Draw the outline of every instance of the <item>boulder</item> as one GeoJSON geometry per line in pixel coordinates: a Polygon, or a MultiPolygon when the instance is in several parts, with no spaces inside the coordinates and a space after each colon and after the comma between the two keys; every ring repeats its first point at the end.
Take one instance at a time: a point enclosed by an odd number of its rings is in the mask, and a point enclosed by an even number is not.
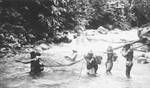
{"type": "Polygon", "coordinates": [[[102,26],[101,26],[97,28],[98,32],[102,34],[107,34],[109,30],[105,28],[102,26]]]}
{"type": "Polygon", "coordinates": [[[41,47],[42,50],[48,50],[49,48],[50,47],[46,44],[40,44],[39,47],[41,47]]]}
{"type": "Polygon", "coordinates": [[[141,56],[137,58],[137,63],[144,64],[148,63],[147,60],[147,58],[143,56],[141,56]]]}

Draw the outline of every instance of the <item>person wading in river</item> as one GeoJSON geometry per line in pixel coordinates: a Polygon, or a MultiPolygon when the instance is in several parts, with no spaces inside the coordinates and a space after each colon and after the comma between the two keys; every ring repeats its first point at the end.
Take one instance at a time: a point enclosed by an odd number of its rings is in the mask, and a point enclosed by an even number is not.
{"type": "Polygon", "coordinates": [[[37,57],[42,55],[39,53],[35,53],[37,52],[33,51],[30,53],[31,59],[29,60],[23,61],[15,60],[18,62],[22,62],[22,63],[26,64],[30,63],[30,67],[31,71],[30,69],[30,75],[34,77],[37,76],[39,76],[44,69],[44,65],[40,63],[41,58],[37,57]]]}
{"type": "Polygon", "coordinates": [[[95,59],[92,51],[88,52],[88,53],[85,57],[85,59],[87,63],[87,72],[88,70],[87,74],[90,75],[96,76],[96,75],[98,68],[98,64],[96,63],[96,59],[95,59]]]}
{"type": "Polygon", "coordinates": [[[111,72],[113,65],[113,61],[116,61],[117,57],[115,53],[113,51],[112,47],[110,45],[107,50],[107,60],[105,64],[106,66],[106,73],[107,75],[111,74],[111,72]]]}
{"type": "Polygon", "coordinates": [[[124,46],[122,50],[122,54],[126,59],[126,77],[129,78],[130,78],[130,72],[133,65],[133,53],[134,55],[133,49],[132,49],[130,44],[128,44],[124,46]]]}

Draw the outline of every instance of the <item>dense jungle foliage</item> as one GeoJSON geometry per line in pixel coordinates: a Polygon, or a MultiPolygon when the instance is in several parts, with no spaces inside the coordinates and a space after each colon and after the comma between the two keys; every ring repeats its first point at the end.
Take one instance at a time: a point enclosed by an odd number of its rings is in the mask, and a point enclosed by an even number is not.
{"type": "Polygon", "coordinates": [[[28,44],[33,44],[37,41],[42,40],[44,40],[48,42],[52,42],[55,41],[58,32],[62,32],[67,30],[69,31],[78,32],[81,28],[79,27],[82,27],[88,29],[96,29],[100,26],[103,26],[109,29],[112,29],[116,27],[120,28],[122,30],[128,30],[132,27],[138,26],[139,27],[143,25],[148,23],[150,20],[150,1],[148,0],[0,0],[0,39],[1,39],[0,43],[0,47],[13,47],[7,43],[11,43],[17,46],[20,46],[28,44]]]}

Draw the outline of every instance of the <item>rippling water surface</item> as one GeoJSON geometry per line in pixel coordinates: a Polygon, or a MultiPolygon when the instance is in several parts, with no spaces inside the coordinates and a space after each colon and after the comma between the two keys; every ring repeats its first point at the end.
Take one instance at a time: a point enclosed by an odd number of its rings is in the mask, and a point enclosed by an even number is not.
{"type": "MultiPolygon", "coordinates": [[[[16,57],[9,58],[8,57],[6,61],[1,61],[0,65],[1,69],[0,78],[0,88],[150,88],[150,64],[137,64],[135,60],[134,63],[131,73],[132,78],[128,80],[125,76],[125,60],[120,54],[120,50],[116,51],[119,57],[117,61],[114,64],[112,71],[112,75],[109,75],[109,76],[105,74],[105,66],[104,64],[106,60],[105,55],[100,52],[105,51],[108,45],[113,45],[111,46],[115,47],[121,44],[107,42],[105,41],[93,40],[89,42],[85,37],[83,37],[76,40],[74,40],[71,44],[67,44],[62,47],[58,46],[44,52],[48,53],[48,54],[53,52],[53,54],[58,54],[67,53],[71,51],[68,49],[78,49],[79,52],[81,56],[89,50],[91,49],[98,55],[102,55],[103,59],[102,63],[99,67],[97,77],[89,77],[86,75],[86,71],[85,62],[83,61],[79,63],[69,67],[57,68],[51,68],[47,67],[44,71],[40,77],[34,78],[30,77],[28,73],[30,69],[29,68],[29,64],[23,64],[14,62],[13,59],[16,57]]],[[[123,34],[113,36],[115,35],[99,36],[102,38],[109,41],[114,40],[112,41],[116,40],[118,42],[116,39],[122,38],[126,38],[125,33],[121,33],[123,34]],[[112,39],[108,38],[112,37],[112,39]]]]}

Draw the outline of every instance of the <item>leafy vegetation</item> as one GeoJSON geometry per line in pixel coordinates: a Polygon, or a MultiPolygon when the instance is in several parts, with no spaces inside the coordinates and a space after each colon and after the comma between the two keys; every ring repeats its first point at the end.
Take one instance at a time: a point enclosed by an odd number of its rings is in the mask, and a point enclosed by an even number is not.
{"type": "Polygon", "coordinates": [[[0,44],[1,47],[7,46],[9,47],[8,43],[19,44],[20,44],[20,46],[28,44],[33,44],[37,41],[42,40],[44,40],[48,42],[54,42],[56,38],[57,34],[57,32],[62,32],[67,30],[76,32],[81,28],[77,27],[80,26],[88,28],[92,28],[96,29],[100,26],[104,26],[110,29],[113,29],[114,27],[118,27],[123,30],[130,30],[131,27],[136,26],[141,26],[144,24],[148,23],[150,20],[150,1],[148,0],[0,0],[0,39],[2,40],[0,44]],[[109,25],[113,25],[110,28],[109,25]]]}

